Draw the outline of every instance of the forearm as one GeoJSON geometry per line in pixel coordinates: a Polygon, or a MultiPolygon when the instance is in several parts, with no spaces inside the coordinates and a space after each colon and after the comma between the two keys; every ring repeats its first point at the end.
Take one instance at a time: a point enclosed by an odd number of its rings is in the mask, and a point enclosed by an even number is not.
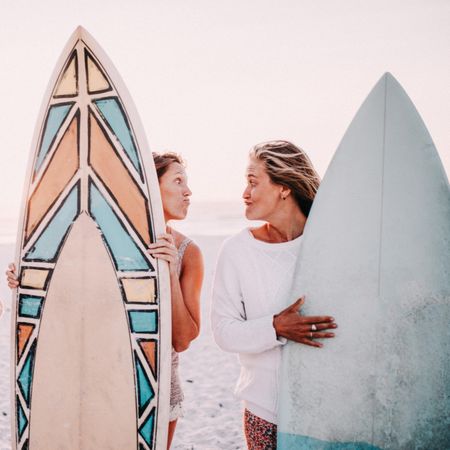
{"type": "Polygon", "coordinates": [[[171,295],[172,299],[171,303],[172,307],[172,344],[176,352],[181,352],[187,349],[191,341],[197,337],[199,333],[199,327],[186,306],[177,273],[176,274],[171,275],[171,295]]]}
{"type": "Polygon", "coordinates": [[[222,350],[235,353],[259,353],[273,348],[283,344],[285,340],[278,340],[273,325],[273,314],[256,319],[248,320],[240,320],[229,317],[213,318],[213,331],[216,342],[222,350]]]}

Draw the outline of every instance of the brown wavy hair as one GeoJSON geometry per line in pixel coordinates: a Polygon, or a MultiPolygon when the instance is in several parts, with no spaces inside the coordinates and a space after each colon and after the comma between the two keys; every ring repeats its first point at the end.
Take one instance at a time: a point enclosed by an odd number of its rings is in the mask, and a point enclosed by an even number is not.
{"type": "Polygon", "coordinates": [[[180,164],[184,166],[185,165],[184,161],[180,155],[176,153],[172,152],[158,153],[154,152],[152,153],[155,166],[157,173],[158,179],[160,179],[168,169],[171,164],[175,162],[180,164]]]}
{"type": "Polygon", "coordinates": [[[272,182],[286,187],[290,189],[297,204],[304,215],[308,217],[311,207],[320,183],[320,178],[307,155],[304,151],[288,141],[280,140],[265,142],[255,145],[250,152],[250,156],[256,158],[264,163],[265,169],[272,182]]]}

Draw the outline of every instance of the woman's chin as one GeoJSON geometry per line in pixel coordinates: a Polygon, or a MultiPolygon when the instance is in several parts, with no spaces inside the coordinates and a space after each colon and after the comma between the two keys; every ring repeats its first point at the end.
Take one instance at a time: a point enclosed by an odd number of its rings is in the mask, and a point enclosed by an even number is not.
{"type": "Polygon", "coordinates": [[[245,212],[245,216],[247,220],[259,220],[259,217],[253,212],[247,208],[246,208],[245,212]]]}
{"type": "Polygon", "coordinates": [[[185,219],[187,215],[187,211],[183,212],[172,213],[168,215],[166,215],[166,220],[174,220],[176,221],[183,220],[185,219]]]}

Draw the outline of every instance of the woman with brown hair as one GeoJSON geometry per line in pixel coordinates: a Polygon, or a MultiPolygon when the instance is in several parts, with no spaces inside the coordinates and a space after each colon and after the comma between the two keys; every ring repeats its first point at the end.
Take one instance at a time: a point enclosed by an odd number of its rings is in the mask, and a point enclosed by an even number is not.
{"type": "MultiPolygon", "coordinates": [[[[187,184],[187,177],[183,161],[180,156],[174,153],[165,153],[161,154],[153,153],[161,194],[164,216],[166,224],[166,233],[158,237],[157,241],[149,246],[149,253],[154,257],[167,261],[169,266],[172,310],[172,361],[170,407],[168,438],[168,448],[170,448],[178,418],[183,415],[182,401],[183,397],[178,371],[179,358],[178,353],[187,349],[191,341],[198,336],[200,328],[200,296],[203,277],[203,261],[201,252],[198,246],[187,237],[169,226],[168,222],[172,220],[181,220],[186,217],[188,210],[192,193],[187,184]]],[[[18,284],[15,265],[10,263],[7,273],[7,280],[10,288],[17,288],[18,284]]]]}
{"type": "Polygon", "coordinates": [[[280,312],[290,295],[290,289],[296,261],[301,248],[302,233],[320,182],[318,176],[306,154],[288,141],[272,141],[257,145],[251,150],[246,174],[247,184],[243,194],[247,219],[266,221],[261,227],[246,229],[224,242],[218,259],[213,289],[212,326],[216,342],[223,350],[240,354],[241,371],[235,392],[244,402],[244,430],[249,449],[275,449],[278,393],[278,375],[281,358],[281,350],[287,339],[301,344],[320,348],[323,344],[316,339],[335,337],[331,330],[337,327],[332,316],[302,316],[299,311],[306,300],[302,297],[280,312]]]}

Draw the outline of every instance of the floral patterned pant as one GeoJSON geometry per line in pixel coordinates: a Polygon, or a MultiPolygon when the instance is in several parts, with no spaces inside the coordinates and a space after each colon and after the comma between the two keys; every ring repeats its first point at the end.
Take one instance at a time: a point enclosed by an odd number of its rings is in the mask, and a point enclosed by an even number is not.
{"type": "Polygon", "coordinates": [[[253,414],[245,408],[244,415],[244,429],[248,450],[276,450],[277,446],[277,425],[269,422],[253,414]]]}

